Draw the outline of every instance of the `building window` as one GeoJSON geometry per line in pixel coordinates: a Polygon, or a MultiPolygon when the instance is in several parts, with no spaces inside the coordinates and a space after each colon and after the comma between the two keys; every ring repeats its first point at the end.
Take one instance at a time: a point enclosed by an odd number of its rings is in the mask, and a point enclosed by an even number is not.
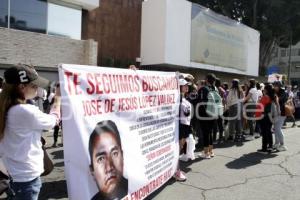
{"type": "Polygon", "coordinates": [[[283,49],[281,51],[281,57],[286,57],[287,56],[286,51],[287,50],[283,49]]]}
{"type": "Polygon", "coordinates": [[[10,27],[16,29],[42,33],[46,33],[47,23],[47,1],[45,0],[10,0],[11,11],[10,14],[10,27]]]}
{"type": "Polygon", "coordinates": [[[8,0],[0,0],[0,27],[8,27],[8,0]]]}
{"type": "Polygon", "coordinates": [[[292,49],[292,56],[297,56],[298,52],[298,49],[292,49]]]}
{"type": "Polygon", "coordinates": [[[82,13],[80,8],[77,8],[79,9],[59,5],[51,3],[48,3],[48,23],[47,28],[48,34],[53,35],[58,35],[65,36],[69,37],[73,39],[81,39],[81,25],[82,13]]]}
{"type": "Polygon", "coordinates": [[[278,49],[277,47],[274,51],[274,57],[277,58],[278,56],[278,49]]]}
{"type": "Polygon", "coordinates": [[[298,62],[294,63],[293,64],[294,67],[292,68],[292,72],[300,72],[300,63],[298,62]]]}
{"type": "Polygon", "coordinates": [[[300,56],[300,49],[298,49],[298,56],[300,56]]]}

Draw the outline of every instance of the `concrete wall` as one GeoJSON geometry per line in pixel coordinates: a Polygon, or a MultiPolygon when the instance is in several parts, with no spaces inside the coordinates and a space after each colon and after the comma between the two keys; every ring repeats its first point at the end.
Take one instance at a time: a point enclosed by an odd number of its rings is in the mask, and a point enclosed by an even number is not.
{"type": "Polygon", "coordinates": [[[98,7],[99,5],[100,0],[51,0],[53,1],[64,2],[80,6],[81,7],[84,9],[88,10],[92,10],[98,7]]]}
{"type": "Polygon", "coordinates": [[[106,61],[109,59],[116,63],[114,66],[118,66],[117,62],[131,61],[135,61],[137,57],[140,57],[141,10],[142,0],[101,0],[100,6],[95,10],[88,12],[83,11],[82,28],[82,39],[87,39],[92,38],[98,42],[98,65],[107,65],[106,61]]]}
{"type": "Polygon", "coordinates": [[[259,39],[259,33],[251,28],[251,33],[255,34],[255,46],[249,51],[249,55],[246,72],[238,69],[223,67],[192,62],[190,58],[191,52],[190,48],[191,38],[191,16],[192,4],[186,0],[152,0],[150,1],[143,2],[142,11],[142,18],[141,53],[142,65],[146,65],[146,66],[159,64],[164,65],[184,66],[188,68],[195,68],[243,75],[245,74],[249,76],[258,76],[259,39]]]}
{"type": "Polygon", "coordinates": [[[165,44],[166,36],[166,11],[167,5],[165,1],[157,0],[151,0],[151,4],[144,2],[142,8],[143,12],[142,16],[142,20],[141,35],[142,35],[141,42],[141,56],[143,59],[142,63],[146,63],[159,64],[164,63],[165,53],[166,53],[165,48],[166,48],[165,44]],[[146,48],[151,45],[157,51],[150,51],[153,49],[146,48]],[[150,15],[153,16],[152,18],[146,17],[150,15]],[[146,6],[149,9],[145,9],[146,6]],[[155,9],[155,15],[153,12],[155,9]]]}
{"type": "Polygon", "coordinates": [[[91,40],[86,41],[80,40],[75,40],[57,36],[49,36],[49,35],[17,30],[2,28],[0,28],[0,64],[15,64],[22,63],[31,64],[37,66],[52,68],[56,68],[58,64],[63,63],[74,64],[93,65],[97,65],[97,43],[91,40]]]}

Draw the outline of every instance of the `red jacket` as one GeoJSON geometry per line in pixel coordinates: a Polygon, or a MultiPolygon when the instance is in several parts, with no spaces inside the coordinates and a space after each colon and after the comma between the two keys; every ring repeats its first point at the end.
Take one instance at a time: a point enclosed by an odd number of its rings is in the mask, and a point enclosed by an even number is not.
{"type": "Polygon", "coordinates": [[[271,103],[271,100],[269,96],[265,95],[261,98],[261,99],[257,105],[256,114],[256,116],[255,114],[256,118],[260,118],[264,112],[264,110],[265,106],[271,103]]]}

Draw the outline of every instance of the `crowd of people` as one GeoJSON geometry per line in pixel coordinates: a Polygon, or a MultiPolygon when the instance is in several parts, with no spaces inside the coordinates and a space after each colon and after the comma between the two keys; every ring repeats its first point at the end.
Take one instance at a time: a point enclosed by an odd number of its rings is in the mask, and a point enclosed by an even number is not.
{"type": "MultiPolygon", "coordinates": [[[[300,110],[300,90],[296,87],[286,86],[280,81],[272,83],[259,83],[253,79],[243,84],[237,79],[233,79],[231,83],[223,82],[210,72],[204,80],[195,81],[192,76],[179,75],[180,94],[179,117],[179,132],[180,160],[186,162],[195,158],[194,149],[201,151],[199,157],[207,160],[215,157],[214,145],[230,141],[240,143],[262,137],[262,144],[259,153],[270,154],[287,150],[282,130],[289,117],[293,123],[292,127],[296,126],[294,114],[300,110]],[[195,135],[197,143],[193,140],[195,135]]],[[[40,89],[46,85],[45,80],[39,76],[32,67],[24,65],[9,68],[4,74],[5,84],[3,85],[3,78],[0,79],[0,152],[6,167],[9,171],[12,179],[10,185],[16,199],[37,199],[41,185],[40,175],[43,171],[43,151],[41,147],[41,138],[43,130],[54,129],[54,140],[53,147],[56,147],[60,121],[60,92],[58,83],[47,91],[40,89]]],[[[186,181],[186,176],[180,169],[180,161],[174,177],[179,181],[186,181]]],[[[133,71],[137,68],[130,67],[133,71]]]]}
{"type": "MultiPolygon", "coordinates": [[[[181,76],[179,80],[181,95],[180,100],[179,129],[180,151],[180,161],[187,162],[190,158],[187,153],[187,147],[190,140],[189,135],[193,134],[197,138],[196,149],[201,152],[198,156],[204,159],[212,159],[215,155],[213,150],[215,144],[220,144],[229,141],[235,142],[241,144],[246,141],[262,138],[262,146],[257,151],[258,153],[269,154],[287,150],[282,130],[285,126],[287,120],[291,119],[293,123],[292,127],[296,126],[294,114],[300,106],[300,92],[295,86],[293,91],[290,85],[285,86],[280,80],[273,83],[260,83],[252,79],[243,84],[237,79],[233,79],[230,85],[226,82],[222,83],[214,74],[208,74],[204,80],[195,81],[192,76],[181,76]],[[275,141],[272,139],[274,134],[275,141]]],[[[174,177],[179,181],[185,181],[186,177],[179,167],[174,177]]]]}

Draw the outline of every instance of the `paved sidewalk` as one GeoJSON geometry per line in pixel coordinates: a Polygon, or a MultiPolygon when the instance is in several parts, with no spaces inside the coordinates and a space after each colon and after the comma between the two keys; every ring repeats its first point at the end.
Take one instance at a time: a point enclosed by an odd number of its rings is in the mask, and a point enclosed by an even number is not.
{"type": "MultiPolygon", "coordinates": [[[[215,150],[216,157],[210,160],[206,160],[196,159],[195,161],[187,163],[182,163],[182,168],[187,174],[188,180],[183,183],[176,182],[172,179],[163,187],[148,198],[158,200],[255,200],[300,200],[300,128],[289,128],[284,130],[286,138],[286,144],[289,151],[268,155],[256,154],[256,150],[260,148],[261,144],[261,139],[257,139],[253,141],[247,142],[243,145],[230,142],[224,144],[215,150]]],[[[55,169],[49,176],[45,177],[40,197],[41,200],[48,199],[67,199],[67,188],[64,175],[63,150],[61,146],[56,148],[51,148],[52,142],[52,136],[49,132],[46,138],[49,147],[48,151],[55,163],[55,169]]]]}
{"type": "Polygon", "coordinates": [[[184,170],[187,174],[188,180],[183,183],[171,181],[159,192],[148,199],[163,200],[171,199],[178,200],[300,200],[300,128],[290,128],[284,130],[286,138],[286,144],[289,151],[268,155],[264,155],[256,153],[257,149],[261,148],[261,139],[248,142],[241,146],[231,143],[227,143],[215,150],[217,156],[210,160],[197,160],[187,164],[182,165],[184,170]]]}

